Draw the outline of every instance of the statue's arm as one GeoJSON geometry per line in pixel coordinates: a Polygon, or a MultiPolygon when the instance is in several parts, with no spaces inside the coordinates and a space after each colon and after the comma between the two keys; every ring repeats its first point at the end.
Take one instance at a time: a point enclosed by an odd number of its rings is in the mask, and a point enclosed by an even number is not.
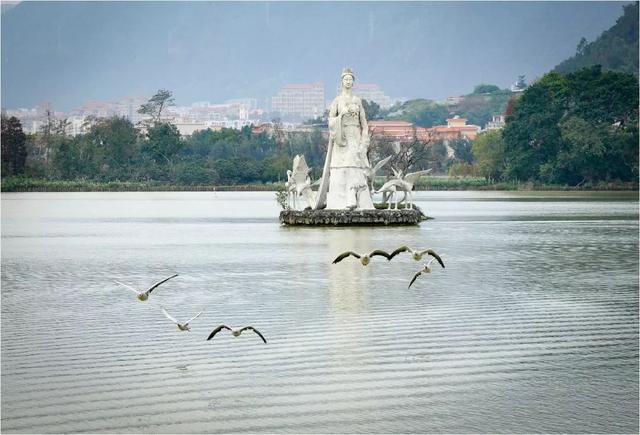
{"type": "Polygon", "coordinates": [[[328,117],[330,118],[334,118],[338,116],[338,105],[336,100],[334,99],[329,108],[328,117]]]}
{"type": "Polygon", "coordinates": [[[336,144],[342,144],[340,139],[341,133],[340,127],[341,121],[338,106],[337,99],[335,99],[330,106],[328,114],[328,125],[330,133],[330,137],[333,139],[336,144]]]}

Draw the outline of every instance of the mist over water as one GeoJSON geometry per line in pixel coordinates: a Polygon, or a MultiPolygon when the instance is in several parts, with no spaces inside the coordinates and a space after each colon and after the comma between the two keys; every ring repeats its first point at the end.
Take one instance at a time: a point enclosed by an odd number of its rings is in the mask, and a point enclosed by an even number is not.
{"type": "Polygon", "coordinates": [[[412,228],[295,228],[279,226],[274,193],[207,193],[52,193],[2,194],[2,298],[1,423],[3,432],[575,432],[638,433],[638,194],[596,193],[418,192],[415,201],[432,219],[412,228]],[[447,265],[407,286],[422,264],[402,255],[389,262],[376,256],[367,268],[352,258],[332,266],[331,261],[344,250],[394,249],[402,244],[436,249],[447,265]],[[244,333],[237,339],[223,332],[207,343],[208,333],[221,322],[231,326],[253,325],[267,337],[266,346],[256,334],[244,333]],[[113,280],[144,288],[175,273],[181,275],[159,287],[145,303],[113,280]],[[182,332],[162,315],[160,304],[181,321],[205,308],[206,312],[192,323],[192,332],[182,332]]]}

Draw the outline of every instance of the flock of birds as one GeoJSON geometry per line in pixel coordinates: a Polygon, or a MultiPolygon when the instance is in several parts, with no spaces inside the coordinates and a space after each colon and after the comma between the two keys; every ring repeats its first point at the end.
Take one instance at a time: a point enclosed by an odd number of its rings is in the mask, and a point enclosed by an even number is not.
{"type": "Polygon", "coordinates": [[[408,287],[409,289],[411,286],[421,274],[431,273],[430,265],[436,259],[442,268],[446,268],[442,259],[436,252],[431,249],[415,250],[407,246],[401,246],[391,253],[381,250],[375,250],[369,253],[358,254],[358,253],[351,251],[342,252],[332,263],[335,264],[350,256],[352,256],[360,260],[360,261],[363,266],[367,266],[370,262],[372,257],[378,256],[386,257],[389,262],[396,256],[401,253],[406,252],[410,253],[412,257],[415,261],[420,261],[425,254],[432,256],[423,268],[414,275],[408,287]]]}
{"type": "MultiPolygon", "coordinates": [[[[358,258],[363,266],[367,266],[370,262],[372,257],[377,256],[385,257],[389,261],[401,253],[408,252],[415,261],[420,261],[425,254],[431,257],[421,270],[414,275],[408,287],[409,289],[416,280],[421,274],[431,273],[430,265],[434,260],[438,262],[442,268],[446,268],[441,256],[431,249],[415,250],[407,246],[402,246],[389,253],[382,250],[375,250],[369,253],[364,253],[360,254],[352,251],[347,251],[340,254],[332,263],[335,264],[350,256],[358,258]]],[[[212,340],[220,331],[225,330],[230,331],[232,336],[239,337],[243,331],[251,331],[258,335],[266,345],[267,341],[261,332],[252,326],[247,326],[240,328],[232,328],[226,325],[222,324],[211,331],[206,340],[212,340]]],[[[135,293],[138,300],[143,301],[147,301],[152,292],[158,287],[168,281],[178,276],[178,273],[157,282],[147,289],[142,291],[119,281],[114,282],[130,290],[135,293]]],[[[204,311],[199,311],[196,315],[185,321],[181,322],[174,317],[161,305],[161,309],[164,316],[176,325],[180,331],[184,331],[191,332],[190,323],[199,317],[204,311]]]]}
{"type": "MultiPolygon", "coordinates": [[[[240,336],[242,332],[247,330],[255,332],[263,341],[266,345],[267,342],[263,335],[256,329],[251,326],[247,326],[240,328],[230,328],[229,326],[222,324],[217,327],[211,332],[207,338],[207,340],[212,340],[216,334],[222,330],[229,330],[234,337],[240,336]]],[[[133,287],[118,281],[114,281],[118,284],[136,293],[138,300],[142,301],[146,301],[155,289],[164,283],[178,276],[178,274],[174,274],[174,275],[157,282],[143,292],[133,287]]],[[[161,309],[164,315],[176,325],[180,331],[186,331],[191,332],[190,323],[201,315],[204,311],[201,311],[191,318],[184,322],[180,322],[170,314],[169,314],[165,308],[161,306],[161,309]]]]}

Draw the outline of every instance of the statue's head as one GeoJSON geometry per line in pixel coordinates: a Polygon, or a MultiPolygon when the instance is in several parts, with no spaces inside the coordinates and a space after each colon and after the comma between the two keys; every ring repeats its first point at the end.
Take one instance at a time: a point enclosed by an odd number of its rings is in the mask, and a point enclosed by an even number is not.
{"type": "Polygon", "coordinates": [[[350,88],[352,87],[355,80],[355,75],[353,71],[349,68],[344,68],[341,75],[341,80],[342,86],[346,88],[350,88]]]}

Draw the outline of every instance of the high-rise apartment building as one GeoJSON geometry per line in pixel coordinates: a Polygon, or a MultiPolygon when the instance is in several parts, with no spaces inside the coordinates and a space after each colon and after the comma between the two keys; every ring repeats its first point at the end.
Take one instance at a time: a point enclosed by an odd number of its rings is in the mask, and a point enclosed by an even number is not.
{"type": "Polygon", "coordinates": [[[353,87],[353,93],[359,97],[364,100],[372,101],[379,105],[381,109],[387,109],[391,107],[393,103],[390,97],[384,94],[384,93],[377,84],[355,83],[353,87]]]}
{"type": "Polygon", "coordinates": [[[325,96],[323,83],[317,82],[309,84],[289,84],[284,86],[278,94],[272,97],[272,111],[278,113],[285,118],[300,119],[304,120],[320,116],[324,113],[325,107],[325,96]]]}
{"type": "MultiPolygon", "coordinates": [[[[355,82],[353,86],[352,92],[363,100],[372,101],[379,105],[381,109],[387,109],[391,107],[393,103],[390,97],[384,94],[379,85],[367,83],[359,83],[355,82]]],[[[337,89],[338,95],[341,91],[340,84],[337,89]]]]}

